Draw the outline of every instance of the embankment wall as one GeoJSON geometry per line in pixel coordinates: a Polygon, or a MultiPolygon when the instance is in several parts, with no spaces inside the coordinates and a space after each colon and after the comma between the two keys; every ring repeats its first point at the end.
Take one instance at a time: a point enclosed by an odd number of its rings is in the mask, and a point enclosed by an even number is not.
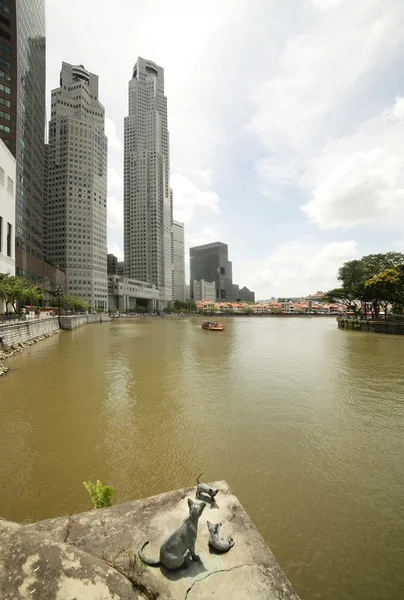
{"type": "Polygon", "coordinates": [[[365,320],[343,319],[337,319],[338,323],[338,328],[342,329],[367,332],[400,335],[404,335],[404,321],[384,320],[365,320]]]}
{"type": "Polygon", "coordinates": [[[32,320],[14,324],[0,326],[0,348],[2,345],[9,346],[26,342],[35,338],[43,336],[59,330],[58,317],[49,317],[45,319],[32,320]]]}

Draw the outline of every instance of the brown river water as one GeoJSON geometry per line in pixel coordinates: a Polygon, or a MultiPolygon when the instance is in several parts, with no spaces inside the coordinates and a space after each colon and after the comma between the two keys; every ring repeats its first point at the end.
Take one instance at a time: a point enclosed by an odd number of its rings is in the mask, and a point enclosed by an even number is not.
{"type": "Polygon", "coordinates": [[[404,337],[339,331],[333,318],[226,318],[224,332],[202,331],[198,319],[133,320],[91,325],[47,339],[7,361],[10,371],[0,382],[0,516],[23,523],[92,508],[83,480],[98,480],[114,486],[116,503],[195,484],[196,475],[203,470],[205,481],[226,480],[241,501],[303,600],[328,599],[400,600],[404,598],[404,337]]]}

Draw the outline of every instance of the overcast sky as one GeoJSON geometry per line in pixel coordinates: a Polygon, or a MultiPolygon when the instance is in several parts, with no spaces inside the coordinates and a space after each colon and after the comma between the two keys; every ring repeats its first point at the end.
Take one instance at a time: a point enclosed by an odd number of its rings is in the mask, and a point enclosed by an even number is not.
{"type": "Polygon", "coordinates": [[[138,55],[164,66],[171,150],[171,183],[174,193],[174,217],[185,223],[187,254],[189,246],[216,241],[228,242],[234,282],[255,289],[258,298],[307,294],[335,286],[337,268],[345,261],[369,253],[404,249],[404,0],[219,0],[47,0],[47,98],[49,106],[50,90],[57,87],[62,60],[83,66],[100,76],[100,100],[105,107],[109,148],[108,249],[122,258],[123,238],[123,120],[127,112],[128,82],[138,55]]]}

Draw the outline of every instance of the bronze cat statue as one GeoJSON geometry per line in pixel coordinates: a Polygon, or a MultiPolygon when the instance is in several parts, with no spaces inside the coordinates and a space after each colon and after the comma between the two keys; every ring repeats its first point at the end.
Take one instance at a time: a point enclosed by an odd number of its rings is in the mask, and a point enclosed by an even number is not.
{"type": "Polygon", "coordinates": [[[139,557],[145,564],[156,567],[161,565],[171,570],[179,568],[183,566],[185,561],[184,554],[189,551],[193,561],[199,561],[199,556],[195,554],[195,545],[197,537],[197,533],[198,521],[207,503],[202,502],[199,504],[195,503],[190,499],[188,499],[189,515],[184,521],[181,526],[164,541],[160,548],[160,555],[159,560],[148,559],[144,556],[143,549],[150,541],[144,542],[138,553],[139,557]]]}
{"type": "Polygon", "coordinates": [[[222,523],[213,524],[207,521],[207,525],[210,533],[209,543],[212,547],[221,552],[227,552],[230,548],[234,546],[234,542],[232,538],[228,537],[227,539],[219,537],[220,528],[222,525],[222,523]]]}
{"type": "Polygon", "coordinates": [[[204,474],[202,473],[197,477],[197,481],[196,498],[198,499],[200,498],[200,494],[203,493],[209,495],[212,501],[215,502],[214,498],[217,494],[219,490],[216,488],[212,487],[207,484],[200,482],[200,477],[204,474]]]}

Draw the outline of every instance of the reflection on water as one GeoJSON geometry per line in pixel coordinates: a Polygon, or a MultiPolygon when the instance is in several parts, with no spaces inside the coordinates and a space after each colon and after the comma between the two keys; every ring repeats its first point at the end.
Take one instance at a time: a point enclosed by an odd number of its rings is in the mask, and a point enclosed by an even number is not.
{"type": "Polygon", "coordinates": [[[338,331],[334,319],[270,318],[227,318],[224,333],[201,331],[199,320],[142,320],[89,326],[51,338],[8,361],[12,370],[0,383],[0,515],[18,521],[35,520],[90,508],[90,501],[81,481],[92,479],[115,486],[117,502],[194,484],[196,475],[203,470],[208,480],[226,479],[239,497],[303,599],[402,599],[404,542],[404,457],[403,338],[338,331]]]}

